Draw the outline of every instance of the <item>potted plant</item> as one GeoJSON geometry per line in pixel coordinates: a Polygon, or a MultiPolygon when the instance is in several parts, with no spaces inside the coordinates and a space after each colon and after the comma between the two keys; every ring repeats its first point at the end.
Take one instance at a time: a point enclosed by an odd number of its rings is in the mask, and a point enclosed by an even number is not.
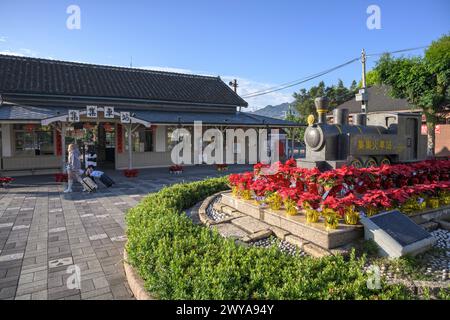
{"type": "Polygon", "coordinates": [[[318,222],[320,215],[320,214],[317,209],[319,208],[321,197],[316,194],[311,193],[307,192],[302,193],[299,198],[298,205],[302,207],[305,211],[306,219],[307,223],[314,223],[318,222]]]}
{"type": "Polygon", "coordinates": [[[281,208],[282,202],[282,197],[276,192],[271,192],[266,198],[266,202],[271,210],[278,210],[281,208]]]}
{"type": "Polygon", "coordinates": [[[322,211],[322,214],[324,218],[325,225],[327,229],[337,229],[337,228],[339,224],[339,217],[337,213],[334,209],[328,208],[325,207],[322,211]]]}

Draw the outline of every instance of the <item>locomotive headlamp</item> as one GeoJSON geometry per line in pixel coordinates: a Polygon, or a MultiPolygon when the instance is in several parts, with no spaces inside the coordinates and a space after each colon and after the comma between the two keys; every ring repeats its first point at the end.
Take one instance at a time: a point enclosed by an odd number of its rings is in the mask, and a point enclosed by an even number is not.
{"type": "Polygon", "coordinates": [[[307,118],[307,122],[309,126],[312,126],[314,123],[315,119],[314,115],[310,114],[307,118]]]}

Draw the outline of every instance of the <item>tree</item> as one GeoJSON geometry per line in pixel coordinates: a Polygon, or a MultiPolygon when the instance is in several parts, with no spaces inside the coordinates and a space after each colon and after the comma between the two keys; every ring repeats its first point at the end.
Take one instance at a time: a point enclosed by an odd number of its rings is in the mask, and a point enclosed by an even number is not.
{"type": "MultiPolygon", "coordinates": [[[[366,73],[366,87],[369,87],[377,84],[381,82],[379,76],[379,75],[376,69],[372,70],[371,70],[366,73]]],[[[362,86],[362,79],[358,84],[358,88],[361,88],[362,86]]]]}
{"type": "MultiPolygon", "coordinates": [[[[313,86],[308,90],[302,88],[300,91],[293,94],[295,100],[294,104],[299,114],[298,121],[305,124],[307,118],[311,113],[317,119],[317,114],[314,102],[315,98],[324,96],[328,98],[329,104],[329,111],[333,110],[336,107],[344,102],[353,98],[357,90],[357,86],[356,81],[353,81],[350,88],[345,87],[343,81],[339,79],[338,84],[326,87],[324,82],[322,80],[317,86],[313,86]]],[[[302,128],[299,135],[303,141],[304,128],[302,128]]]]}
{"type": "Polygon", "coordinates": [[[450,35],[446,35],[431,44],[429,48],[425,51],[425,57],[414,57],[410,58],[404,57],[395,58],[387,54],[383,55],[377,63],[375,69],[379,77],[379,82],[389,85],[392,88],[390,93],[393,97],[407,99],[409,103],[422,109],[425,116],[428,133],[427,156],[434,156],[435,140],[435,127],[437,120],[437,115],[449,102],[450,62],[450,35]]]}

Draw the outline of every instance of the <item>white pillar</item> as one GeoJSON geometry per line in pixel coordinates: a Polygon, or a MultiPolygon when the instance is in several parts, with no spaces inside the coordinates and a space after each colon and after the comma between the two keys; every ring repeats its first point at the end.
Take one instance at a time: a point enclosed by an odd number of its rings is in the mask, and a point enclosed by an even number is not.
{"type": "Polygon", "coordinates": [[[10,124],[2,124],[2,157],[11,157],[12,155],[12,125],[10,124]]]}
{"type": "Polygon", "coordinates": [[[132,125],[131,123],[127,126],[128,130],[128,161],[129,163],[128,168],[131,169],[132,169],[132,125]]]}
{"type": "Polygon", "coordinates": [[[65,122],[61,122],[61,132],[62,156],[62,172],[64,172],[65,168],[66,158],[65,160],[66,150],[65,140],[66,130],[66,126],[65,122]]]}
{"type": "Polygon", "coordinates": [[[166,127],[164,126],[157,126],[155,134],[155,152],[165,152],[166,150],[166,127]]]}

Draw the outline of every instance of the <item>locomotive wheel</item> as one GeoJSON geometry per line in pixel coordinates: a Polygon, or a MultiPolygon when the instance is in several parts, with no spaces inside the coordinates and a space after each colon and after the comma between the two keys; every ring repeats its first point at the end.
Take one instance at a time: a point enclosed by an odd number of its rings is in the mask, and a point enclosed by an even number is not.
{"type": "Polygon", "coordinates": [[[373,167],[377,166],[378,165],[376,159],[372,157],[368,158],[365,162],[365,164],[364,164],[366,168],[373,167]]]}
{"type": "Polygon", "coordinates": [[[381,161],[380,160],[380,165],[390,165],[391,163],[390,159],[387,157],[383,157],[381,161]]]}
{"type": "Polygon", "coordinates": [[[363,166],[363,164],[359,158],[354,158],[356,159],[351,160],[349,164],[349,165],[354,167],[357,168],[362,168],[363,166]]]}

